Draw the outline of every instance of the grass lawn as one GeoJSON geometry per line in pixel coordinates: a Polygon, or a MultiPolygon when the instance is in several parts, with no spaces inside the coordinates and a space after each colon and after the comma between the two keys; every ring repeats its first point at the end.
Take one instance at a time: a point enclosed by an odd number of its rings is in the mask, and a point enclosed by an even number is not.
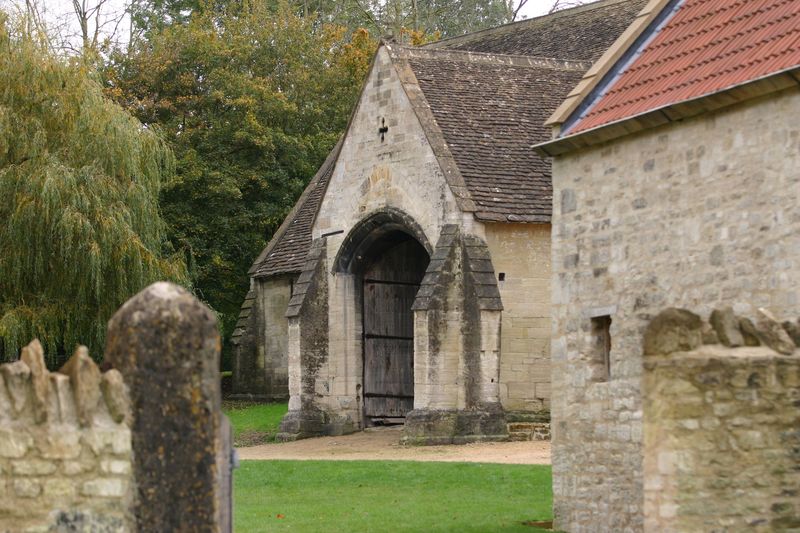
{"type": "Polygon", "coordinates": [[[287,411],[288,403],[262,404],[240,401],[223,401],[223,411],[229,418],[234,430],[234,443],[235,447],[251,446],[273,441],[277,433],[280,420],[287,411]]]}
{"type": "Polygon", "coordinates": [[[235,533],[280,531],[337,533],[342,532],[470,532],[477,533],[506,532],[540,532],[546,530],[524,525],[525,521],[546,521],[552,518],[551,470],[549,466],[456,463],[361,461],[244,461],[235,473],[235,533]]]}

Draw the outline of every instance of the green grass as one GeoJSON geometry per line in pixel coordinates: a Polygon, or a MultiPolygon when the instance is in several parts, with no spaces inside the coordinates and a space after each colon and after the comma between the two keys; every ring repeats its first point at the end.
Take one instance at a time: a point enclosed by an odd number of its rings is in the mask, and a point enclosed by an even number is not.
{"type": "Polygon", "coordinates": [[[466,533],[519,532],[533,533],[547,530],[524,525],[524,521],[546,521],[552,519],[551,471],[549,466],[385,461],[244,461],[234,475],[235,533],[250,533],[274,531],[312,532],[377,532],[381,533],[408,532],[462,532],[466,533]]]}
{"type": "Polygon", "coordinates": [[[273,441],[278,430],[279,424],[288,407],[288,403],[264,404],[259,404],[251,402],[235,401],[224,401],[223,406],[223,411],[229,418],[234,431],[234,445],[238,447],[254,445],[273,441]]]}

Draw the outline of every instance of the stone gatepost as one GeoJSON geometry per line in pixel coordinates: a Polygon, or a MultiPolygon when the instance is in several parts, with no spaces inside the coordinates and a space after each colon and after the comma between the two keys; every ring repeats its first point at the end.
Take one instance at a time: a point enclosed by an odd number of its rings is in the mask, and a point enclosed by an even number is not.
{"type": "Polygon", "coordinates": [[[221,412],[221,397],[219,368],[220,338],[215,315],[187,291],[173,284],[161,282],[149,286],[123,305],[110,320],[105,359],[122,373],[129,387],[133,413],[132,442],[134,457],[134,475],[137,487],[134,509],[137,531],[172,531],[231,532],[230,489],[230,428],[221,412]]]}

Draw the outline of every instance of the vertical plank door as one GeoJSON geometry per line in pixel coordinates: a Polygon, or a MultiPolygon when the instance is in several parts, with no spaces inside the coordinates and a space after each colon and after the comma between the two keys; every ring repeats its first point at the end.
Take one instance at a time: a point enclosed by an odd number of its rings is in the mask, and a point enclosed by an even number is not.
{"type": "Polygon", "coordinates": [[[365,416],[371,418],[391,418],[404,417],[413,407],[413,313],[410,309],[420,285],[412,283],[364,279],[364,394],[365,416]]]}

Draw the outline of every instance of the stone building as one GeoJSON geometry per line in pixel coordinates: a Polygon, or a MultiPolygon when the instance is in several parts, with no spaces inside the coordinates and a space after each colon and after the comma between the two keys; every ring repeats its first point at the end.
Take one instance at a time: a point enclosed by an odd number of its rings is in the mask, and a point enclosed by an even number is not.
{"type": "Polygon", "coordinates": [[[289,413],[282,424],[284,438],[350,432],[372,424],[405,422],[406,439],[428,443],[507,438],[506,420],[546,420],[550,406],[549,311],[551,187],[549,162],[529,149],[549,136],[542,124],[589,67],[621,33],[644,5],[643,0],[605,0],[596,3],[412,49],[386,42],[378,50],[347,131],[252,268],[252,282],[235,335],[234,389],[236,393],[271,399],[290,396],[289,413]]]}
{"type": "MultiPolygon", "coordinates": [[[[787,333],[796,329],[800,294],[800,96],[800,1],[653,0],[620,38],[589,71],[549,120],[555,132],[553,139],[536,147],[540,154],[553,156],[554,211],[552,249],[553,387],[560,392],[552,400],[554,507],[557,528],[569,531],[698,531],[785,530],[800,525],[798,462],[800,417],[788,398],[798,395],[797,353],[780,347],[761,353],[740,346],[762,343],[775,347],[768,332],[785,339],[769,315],[784,319],[787,333]],[[685,308],[703,317],[727,316],[731,334],[707,331],[704,342],[725,345],[712,349],[694,342],[673,348],[680,356],[649,361],[643,337],[649,322],[666,308],[685,308]],[[668,452],[659,446],[682,450],[686,439],[702,442],[702,470],[695,461],[697,451],[668,452]],[[758,316],[765,329],[759,334],[751,322],[758,316]],[[660,491],[669,504],[650,496],[660,491]]],[[[701,318],[694,317],[691,328],[701,328],[701,318]]]]}

